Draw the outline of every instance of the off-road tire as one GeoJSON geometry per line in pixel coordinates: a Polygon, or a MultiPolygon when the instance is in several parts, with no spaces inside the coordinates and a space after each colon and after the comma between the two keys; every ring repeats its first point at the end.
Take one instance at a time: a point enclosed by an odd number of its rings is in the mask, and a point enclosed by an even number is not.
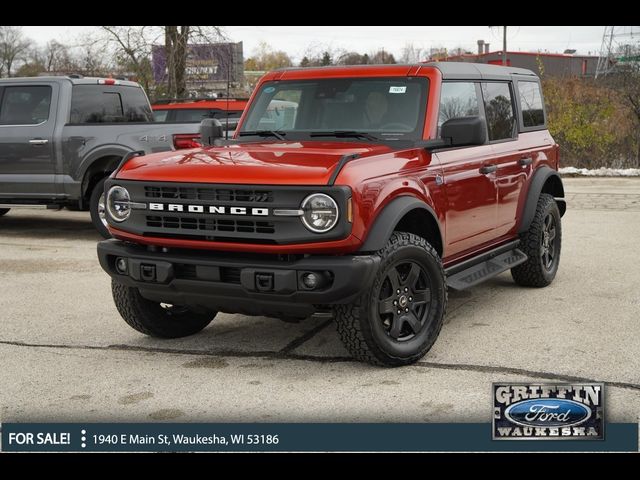
{"type": "Polygon", "coordinates": [[[538,201],[534,217],[528,230],[520,235],[520,244],[518,248],[524,252],[528,257],[527,261],[511,269],[511,273],[514,280],[518,285],[533,287],[547,287],[554,279],[558,269],[560,258],[562,233],[561,228],[561,218],[559,210],[553,196],[542,193],[538,201]],[[545,226],[545,220],[548,216],[552,217],[555,224],[555,252],[551,268],[545,267],[542,255],[545,226]]]}
{"type": "Polygon", "coordinates": [[[98,210],[100,198],[104,193],[104,184],[107,178],[107,176],[98,182],[93,189],[90,198],[89,207],[91,219],[93,225],[103,238],[112,238],[107,228],[102,221],[98,210]]]}
{"type": "Polygon", "coordinates": [[[159,303],[148,300],[141,296],[137,288],[128,287],[112,279],[112,293],[118,311],[127,324],[136,330],[146,335],[161,338],[178,338],[192,335],[199,332],[211,323],[217,312],[212,312],[207,314],[197,313],[184,309],[174,311],[164,308],[159,303]]]}
{"type": "Polygon", "coordinates": [[[358,360],[381,366],[394,367],[415,363],[427,353],[436,340],[443,325],[447,301],[447,291],[441,259],[435,249],[423,238],[410,233],[394,232],[386,245],[376,253],[380,260],[379,266],[370,287],[358,297],[353,303],[334,306],[334,312],[338,334],[349,353],[358,360]],[[423,327],[414,337],[404,343],[395,340],[385,333],[378,307],[378,296],[389,271],[397,262],[404,260],[418,263],[428,277],[431,301],[423,327]]]}
{"type": "Polygon", "coordinates": [[[0,208],[0,217],[5,215],[6,214],[11,210],[7,208],[0,208]]]}

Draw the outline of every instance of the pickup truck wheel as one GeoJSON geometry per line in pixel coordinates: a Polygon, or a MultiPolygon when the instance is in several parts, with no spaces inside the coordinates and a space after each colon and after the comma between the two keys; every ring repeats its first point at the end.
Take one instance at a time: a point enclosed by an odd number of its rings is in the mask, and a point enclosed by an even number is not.
{"type": "Polygon", "coordinates": [[[0,208],[0,217],[4,215],[10,211],[10,209],[6,208],[0,208]]]}
{"type": "Polygon", "coordinates": [[[513,279],[520,286],[544,287],[550,284],[555,278],[559,265],[561,245],[561,219],[558,207],[553,197],[548,194],[541,194],[536,208],[536,212],[529,228],[525,233],[521,234],[521,242],[519,248],[529,257],[527,261],[511,269],[513,279]]]}
{"type": "Polygon", "coordinates": [[[437,252],[425,239],[410,233],[394,232],[386,246],[376,253],[380,258],[380,265],[371,287],[351,304],[335,306],[335,315],[339,336],[350,354],[359,360],[381,366],[400,366],[414,363],[426,354],[436,340],[443,324],[447,300],[447,292],[442,264],[437,252]]]}
{"type": "Polygon", "coordinates": [[[139,332],[153,337],[164,338],[178,338],[192,335],[199,332],[211,323],[217,312],[212,312],[208,314],[195,313],[185,307],[163,304],[145,299],[139,292],[137,288],[125,286],[112,279],[112,293],[118,311],[127,324],[139,332]]]}
{"type": "Polygon", "coordinates": [[[98,182],[93,188],[90,199],[90,211],[91,219],[95,229],[98,231],[103,238],[112,238],[107,227],[105,203],[104,185],[106,177],[98,182]]]}

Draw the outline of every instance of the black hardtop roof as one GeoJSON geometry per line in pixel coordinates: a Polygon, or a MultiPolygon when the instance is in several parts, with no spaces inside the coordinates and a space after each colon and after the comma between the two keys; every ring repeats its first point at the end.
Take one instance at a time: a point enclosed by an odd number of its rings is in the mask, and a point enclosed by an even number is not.
{"type": "Polygon", "coordinates": [[[533,71],[527,69],[479,63],[461,62],[430,62],[421,65],[438,68],[444,79],[489,79],[501,80],[508,79],[515,75],[519,76],[538,77],[533,71]]]}

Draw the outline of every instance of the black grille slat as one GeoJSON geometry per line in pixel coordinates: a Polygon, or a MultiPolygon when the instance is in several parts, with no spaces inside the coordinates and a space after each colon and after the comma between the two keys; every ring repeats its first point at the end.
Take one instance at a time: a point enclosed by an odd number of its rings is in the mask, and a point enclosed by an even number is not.
{"type": "Polygon", "coordinates": [[[230,232],[273,234],[275,233],[275,225],[270,222],[228,219],[201,218],[177,216],[154,216],[146,216],[146,227],[178,230],[188,230],[230,232]]]}
{"type": "Polygon", "coordinates": [[[196,265],[186,264],[174,264],[176,278],[183,279],[193,280],[197,280],[198,278],[197,272],[196,265]]]}
{"type": "Polygon", "coordinates": [[[220,267],[221,282],[239,284],[242,282],[240,281],[241,269],[240,268],[232,267],[220,267]]]}
{"type": "Polygon", "coordinates": [[[159,186],[144,186],[144,193],[146,198],[176,200],[225,201],[223,202],[265,203],[274,201],[274,192],[270,190],[244,189],[210,188],[199,187],[201,188],[178,186],[179,187],[159,186]]]}

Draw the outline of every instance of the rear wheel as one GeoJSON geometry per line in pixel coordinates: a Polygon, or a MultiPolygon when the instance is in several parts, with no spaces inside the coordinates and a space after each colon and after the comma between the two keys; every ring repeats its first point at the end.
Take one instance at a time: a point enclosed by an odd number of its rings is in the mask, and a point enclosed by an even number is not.
{"type": "Polygon", "coordinates": [[[162,338],[177,338],[192,335],[199,332],[211,323],[217,312],[213,312],[205,314],[193,312],[186,307],[155,302],[146,299],[142,296],[137,288],[125,286],[112,279],[112,293],[118,311],[127,324],[136,330],[146,335],[162,338]]]}
{"type": "Polygon", "coordinates": [[[440,259],[436,251],[425,239],[410,233],[395,232],[385,247],[376,254],[380,256],[380,265],[371,289],[365,292],[352,304],[335,306],[335,313],[338,332],[347,350],[357,359],[378,365],[395,366],[411,364],[422,358],[435,342],[443,324],[447,298],[444,273],[440,259]]]}
{"type": "Polygon", "coordinates": [[[7,208],[0,208],[0,217],[6,214],[11,210],[7,208]]]}
{"type": "Polygon", "coordinates": [[[96,230],[105,238],[110,238],[111,236],[108,230],[108,226],[106,218],[104,184],[107,177],[105,177],[98,182],[93,188],[90,199],[90,213],[92,222],[96,230]]]}
{"type": "Polygon", "coordinates": [[[553,197],[548,194],[541,194],[536,208],[536,212],[529,228],[525,233],[521,234],[521,241],[519,247],[528,257],[527,261],[515,267],[511,271],[514,281],[521,286],[544,287],[550,284],[554,280],[559,266],[561,246],[561,219],[558,207],[553,197]]]}

